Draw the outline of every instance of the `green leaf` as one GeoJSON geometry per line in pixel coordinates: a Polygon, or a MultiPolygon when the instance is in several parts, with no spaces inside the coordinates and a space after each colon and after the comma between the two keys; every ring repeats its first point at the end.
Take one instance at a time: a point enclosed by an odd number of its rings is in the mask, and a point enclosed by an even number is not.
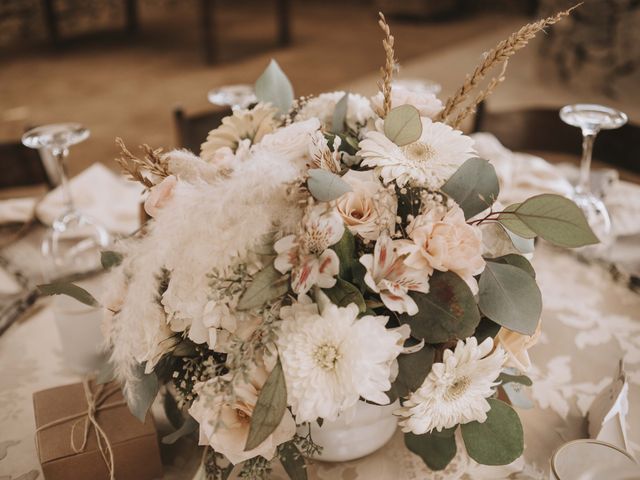
{"type": "MultiPolygon", "coordinates": [[[[553,194],[542,194],[530,198],[520,204],[510,213],[500,215],[499,220],[504,224],[503,217],[510,217],[515,218],[524,224],[533,232],[548,241],[559,246],[572,248],[599,243],[598,239],[591,229],[581,209],[572,201],[562,196],[553,194]]],[[[513,231],[522,236],[519,232],[513,231]]],[[[507,224],[507,228],[511,229],[507,224]]]]}
{"type": "Polygon", "coordinates": [[[424,345],[422,349],[414,353],[408,354],[401,354],[397,357],[398,365],[398,375],[392,387],[398,397],[405,397],[416,390],[420,387],[431,370],[435,357],[435,349],[429,345],[424,345]]]}
{"type": "Polygon", "coordinates": [[[461,165],[457,170],[442,187],[442,191],[458,203],[464,212],[466,220],[487,209],[494,203],[498,196],[499,192],[499,184],[497,175],[493,166],[486,160],[479,158],[471,158],[461,165]]]}
{"type": "Polygon", "coordinates": [[[435,471],[443,470],[449,464],[456,454],[455,428],[437,432],[427,433],[420,435],[409,433],[404,434],[405,444],[409,450],[421,457],[425,464],[431,469],[435,471]]]}
{"type": "Polygon", "coordinates": [[[149,374],[144,373],[144,365],[138,365],[132,370],[133,378],[125,383],[123,391],[128,407],[132,414],[142,422],[144,422],[147,412],[151,406],[159,390],[159,384],[156,374],[153,372],[149,374]]]}
{"type": "Polygon", "coordinates": [[[533,277],[521,268],[511,265],[492,262],[487,262],[479,281],[479,296],[478,305],[483,314],[495,322],[511,330],[528,335],[532,335],[536,329],[542,309],[542,302],[541,293],[533,277]]]}
{"type": "Polygon", "coordinates": [[[99,369],[98,373],[96,375],[96,384],[105,384],[110,382],[115,379],[115,366],[111,361],[107,360],[102,363],[99,369]]]}
{"type": "Polygon", "coordinates": [[[332,122],[332,132],[337,134],[344,132],[345,128],[345,123],[347,114],[349,93],[347,91],[340,100],[336,104],[333,115],[332,122]]]}
{"type": "Polygon", "coordinates": [[[86,290],[72,283],[66,282],[57,282],[54,283],[38,285],[38,289],[41,294],[46,296],[59,295],[63,295],[71,297],[80,302],[86,305],[94,307],[99,307],[100,305],[98,301],[86,290]]]}
{"type": "Polygon", "coordinates": [[[355,240],[353,235],[348,228],[345,228],[343,235],[339,241],[331,247],[336,253],[338,257],[340,265],[339,266],[339,277],[348,280],[352,279],[352,268],[355,263],[359,263],[355,258],[355,240]]]}
{"type": "Polygon", "coordinates": [[[352,303],[356,304],[358,306],[360,313],[364,313],[367,309],[365,301],[360,291],[356,286],[338,277],[335,286],[328,289],[323,289],[323,292],[328,296],[332,303],[341,307],[345,307],[352,303]]]}
{"type": "Polygon", "coordinates": [[[194,432],[198,429],[199,425],[195,419],[189,415],[185,420],[181,427],[172,433],[163,437],[161,441],[164,444],[170,445],[175,443],[177,440],[194,432]]]}
{"type": "Polygon", "coordinates": [[[507,229],[503,229],[508,236],[513,246],[522,254],[526,254],[533,253],[535,249],[535,243],[533,238],[525,238],[518,235],[507,229]]]}
{"type": "Polygon", "coordinates": [[[280,361],[279,360],[267,379],[258,397],[256,405],[251,418],[250,429],[244,451],[249,451],[259,446],[264,440],[268,438],[279,425],[285,413],[287,402],[287,393],[284,375],[280,361]]]}
{"type": "Polygon", "coordinates": [[[260,307],[270,300],[284,295],[288,290],[288,286],[287,277],[283,275],[270,264],[255,275],[251,283],[240,298],[237,307],[238,310],[247,310],[260,307]]]}
{"type": "Polygon", "coordinates": [[[537,276],[534,269],[530,262],[524,257],[520,255],[516,254],[508,254],[503,256],[486,260],[493,262],[512,265],[521,269],[526,272],[534,278],[537,276]]]}
{"type": "Polygon", "coordinates": [[[307,480],[308,477],[304,458],[293,440],[280,445],[278,448],[279,458],[287,474],[291,480],[307,480]]]}
{"type": "Polygon", "coordinates": [[[480,322],[474,333],[474,336],[477,340],[478,344],[482,343],[486,338],[495,338],[499,332],[502,327],[500,325],[485,317],[483,317],[480,322]]]}
{"type": "Polygon", "coordinates": [[[532,386],[533,382],[528,376],[524,375],[513,375],[503,372],[499,376],[497,380],[501,382],[503,386],[508,383],[516,383],[527,386],[532,386]]]}
{"type": "Polygon", "coordinates": [[[333,173],[323,169],[311,169],[307,172],[309,173],[309,178],[307,182],[308,189],[315,199],[320,201],[327,202],[334,200],[346,193],[352,190],[351,186],[339,176],[333,173]]]}
{"type": "Polygon", "coordinates": [[[486,465],[505,465],[514,461],[522,455],[524,447],[523,429],[517,413],[507,404],[499,400],[491,398],[487,400],[491,406],[491,410],[487,414],[486,422],[480,423],[475,421],[461,425],[462,436],[469,456],[478,463],[486,465]]]}
{"type": "Polygon", "coordinates": [[[268,66],[255,83],[255,90],[256,98],[262,102],[270,103],[279,110],[280,114],[285,114],[291,107],[294,97],[293,88],[289,80],[276,61],[272,59],[268,66]]]}
{"type": "Polygon", "coordinates": [[[180,428],[184,424],[185,420],[184,415],[178,405],[176,399],[173,394],[166,390],[162,396],[162,401],[164,409],[164,412],[171,425],[176,430],[180,428]]]}
{"type": "Polygon", "coordinates": [[[101,265],[105,270],[120,265],[123,259],[123,255],[121,253],[113,251],[101,251],[101,265]]]}
{"type": "Polygon", "coordinates": [[[428,343],[441,343],[451,340],[465,338],[472,335],[480,321],[480,314],[473,294],[465,281],[452,272],[435,272],[430,281],[430,293],[411,292],[410,295],[417,304],[419,311],[416,315],[401,314],[399,318],[401,322],[409,324],[413,336],[424,340],[428,343]]]}
{"type": "Polygon", "coordinates": [[[414,106],[406,104],[391,109],[384,120],[384,132],[387,138],[399,146],[403,146],[417,141],[422,136],[422,124],[419,112],[414,106]]]}
{"type": "Polygon", "coordinates": [[[532,230],[516,216],[513,213],[522,203],[516,203],[504,208],[498,217],[499,223],[509,231],[525,239],[533,239],[537,234],[532,230]]]}

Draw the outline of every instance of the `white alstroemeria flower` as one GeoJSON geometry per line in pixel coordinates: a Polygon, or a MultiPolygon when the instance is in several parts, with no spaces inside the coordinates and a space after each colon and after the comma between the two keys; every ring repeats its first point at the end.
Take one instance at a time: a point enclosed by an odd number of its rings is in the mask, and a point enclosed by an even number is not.
{"type": "Polygon", "coordinates": [[[383,233],[376,242],[373,255],[369,254],[361,256],[360,261],[367,269],[364,279],[368,287],[380,294],[380,298],[387,308],[398,313],[407,313],[414,316],[419,310],[415,302],[408,294],[410,290],[428,293],[429,289],[429,277],[427,272],[410,267],[404,263],[404,258],[398,255],[391,239],[387,233],[383,233]]]}
{"type": "Polygon", "coordinates": [[[335,277],[339,271],[339,260],[337,254],[329,247],[337,243],[341,238],[344,232],[344,224],[340,215],[335,209],[327,210],[325,206],[320,205],[312,207],[306,214],[301,230],[298,234],[286,236],[275,243],[274,248],[278,254],[274,263],[275,268],[282,273],[291,272],[291,283],[293,291],[298,294],[305,294],[312,286],[317,285],[322,288],[329,288],[335,285],[336,281],[335,277]]]}
{"type": "MultiPolygon", "coordinates": [[[[325,128],[330,129],[332,125],[333,117],[336,105],[344,96],[346,92],[342,91],[322,93],[316,97],[310,98],[299,111],[295,117],[296,122],[312,118],[316,118],[320,120],[325,128]]],[[[347,111],[345,122],[347,127],[353,130],[357,130],[359,126],[364,125],[375,116],[370,104],[369,99],[361,95],[353,93],[349,93],[347,111]]]]}
{"type": "Polygon", "coordinates": [[[389,317],[368,315],[357,319],[360,309],[354,304],[341,308],[325,300],[320,314],[315,304],[305,304],[282,308],[281,313],[283,319],[277,342],[287,387],[288,401],[296,418],[297,423],[309,422],[319,418],[335,420],[339,414],[353,407],[360,398],[381,404],[390,403],[385,391],[389,391],[393,362],[402,351],[403,332],[396,329],[385,329],[389,317]]]}
{"type": "Polygon", "coordinates": [[[392,142],[382,131],[384,122],[378,121],[376,125],[378,131],[369,131],[359,144],[360,150],[359,154],[363,159],[361,166],[375,167],[376,172],[381,176],[386,185],[394,180],[401,187],[407,184],[414,186],[420,186],[435,190],[441,187],[466,160],[474,156],[473,141],[470,137],[463,135],[461,131],[453,129],[444,123],[432,122],[429,118],[421,117],[423,129],[421,137],[417,141],[401,147],[392,142]]]}
{"type": "Polygon", "coordinates": [[[395,413],[405,418],[399,422],[404,432],[411,432],[418,435],[430,432],[434,429],[438,431],[474,421],[484,422],[490,409],[487,398],[494,394],[494,388],[498,385],[496,381],[506,360],[506,355],[503,349],[498,347],[493,351],[493,340],[488,338],[478,345],[476,337],[468,337],[466,341],[458,340],[455,350],[445,350],[442,363],[434,363],[430,372],[421,386],[404,403],[395,413]]]}

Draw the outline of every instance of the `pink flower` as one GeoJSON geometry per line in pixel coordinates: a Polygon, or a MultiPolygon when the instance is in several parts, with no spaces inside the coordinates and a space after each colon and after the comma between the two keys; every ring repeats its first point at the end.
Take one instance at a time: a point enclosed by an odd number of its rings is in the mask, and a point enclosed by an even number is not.
{"type": "Polygon", "coordinates": [[[374,248],[374,254],[363,255],[359,260],[367,269],[364,280],[368,287],[380,294],[381,299],[387,308],[398,313],[407,313],[413,316],[419,311],[415,301],[407,294],[410,290],[428,293],[429,289],[428,274],[423,270],[417,270],[405,264],[402,257],[397,254],[390,236],[385,232],[378,239],[374,248]]]}
{"type": "Polygon", "coordinates": [[[463,211],[456,205],[448,211],[441,208],[434,208],[427,213],[416,217],[407,228],[411,241],[402,241],[398,249],[399,253],[408,255],[404,262],[409,266],[432,273],[434,270],[454,272],[466,281],[474,293],[477,293],[478,286],[474,276],[479,274],[484,270],[485,262],[482,256],[482,236],[480,228],[466,224],[463,211]]]}
{"type": "Polygon", "coordinates": [[[151,217],[155,217],[161,209],[169,202],[172,197],[174,189],[177,183],[177,179],[174,175],[170,175],[162,180],[162,182],[152,187],[148,196],[144,203],[144,209],[151,217]]]}
{"type": "Polygon", "coordinates": [[[344,225],[339,213],[335,210],[326,211],[325,207],[321,206],[311,207],[305,216],[301,232],[296,235],[289,235],[276,242],[274,247],[278,255],[274,262],[275,268],[282,273],[291,272],[291,283],[293,291],[298,294],[305,294],[312,286],[317,285],[322,288],[329,288],[335,285],[336,281],[335,277],[339,271],[339,260],[337,254],[329,248],[340,240],[344,232],[344,225]]]}

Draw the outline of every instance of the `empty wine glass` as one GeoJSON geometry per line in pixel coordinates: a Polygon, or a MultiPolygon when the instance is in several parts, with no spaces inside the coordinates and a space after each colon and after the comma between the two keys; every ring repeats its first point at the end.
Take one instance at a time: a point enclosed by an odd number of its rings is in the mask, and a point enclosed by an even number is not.
{"type": "Polygon", "coordinates": [[[220,106],[230,106],[234,110],[247,108],[248,106],[257,101],[253,86],[248,84],[236,84],[219,87],[208,92],[208,99],[210,103],[220,106]]]}
{"type": "Polygon", "coordinates": [[[53,222],[42,243],[42,253],[45,258],[50,260],[55,271],[49,273],[61,276],[90,271],[98,267],[100,263],[100,251],[110,243],[110,236],[105,228],[90,217],[76,210],[70,189],[66,171],[66,161],[70,147],[87,139],[90,133],[88,129],[77,123],[61,123],[37,127],[25,133],[22,138],[23,145],[32,148],[46,150],[54,158],[60,181],[60,188],[65,211],[53,222]]]}
{"type": "Polygon", "coordinates": [[[610,215],[602,200],[591,191],[590,172],[593,148],[596,137],[600,130],[613,129],[619,128],[627,122],[627,116],[622,112],[609,107],[593,104],[576,104],[563,107],[560,111],[560,117],[566,123],[581,129],[583,138],[582,147],[582,155],[579,180],[571,197],[574,202],[582,209],[589,224],[600,241],[601,245],[588,248],[600,251],[606,249],[613,239],[610,215]]]}

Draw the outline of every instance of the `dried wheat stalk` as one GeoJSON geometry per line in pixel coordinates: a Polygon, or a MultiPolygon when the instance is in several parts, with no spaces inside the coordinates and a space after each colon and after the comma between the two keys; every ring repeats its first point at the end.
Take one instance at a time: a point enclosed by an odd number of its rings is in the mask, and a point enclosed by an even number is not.
{"type": "MultiPolygon", "coordinates": [[[[497,65],[505,62],[519,50],[523,48],[541,31],[545,28],[558,22],[571,13],[571,11],[581,5],[581,3],[575,5],[569,9],[558,13],[552,16],[524,26],[516,32],[512,33],[507,39],[501,41],[491,50],[486,54],[484,59],[466,79],[464,83],[447,101],[443,109],[436,118],[437,121],[443,121],[449,123],[447,120],[452,114],[468,97],[470,93],[485,77],[490,70],[497,65]]],[[[492,92],[487,91],[484,98],[492,92]]],[[[455,121],[458,121],[459,114],[455,121]]],[[[476,107],[473,105],[472,110],[476,107]]]]}
{"type": "Polygon", "coordinates": [[[144,158],[138,158],[129,151],[121,138],[116,138],[116,142],[121,151],[121,155],[114,160],[121,166],[131,179],[139,182],[147,188],[151,188],[155,184],[143,174],[147,172],[162,178],[166,177],[170,175],[167,164],[162,158],[162,148],[154,149],[145,144],[141,146],[144,152],[144,158]]]}
{"type": "Polygon", "coordinates": [[[380,69],[382,76],[382,82],[378,83],[379,88],[383,95],[384,99],[382,110],[382,112],[377,112],[382,118],[386,117],[391,108],[391,100],[392,80],[393,72],[396,66],[394,48],[394,38],[390,32],[390,28],[382,12],[379,12],[379,24],[385,35],[383,41],[383,45],[386,56],[385,66],[380,69]]]}

